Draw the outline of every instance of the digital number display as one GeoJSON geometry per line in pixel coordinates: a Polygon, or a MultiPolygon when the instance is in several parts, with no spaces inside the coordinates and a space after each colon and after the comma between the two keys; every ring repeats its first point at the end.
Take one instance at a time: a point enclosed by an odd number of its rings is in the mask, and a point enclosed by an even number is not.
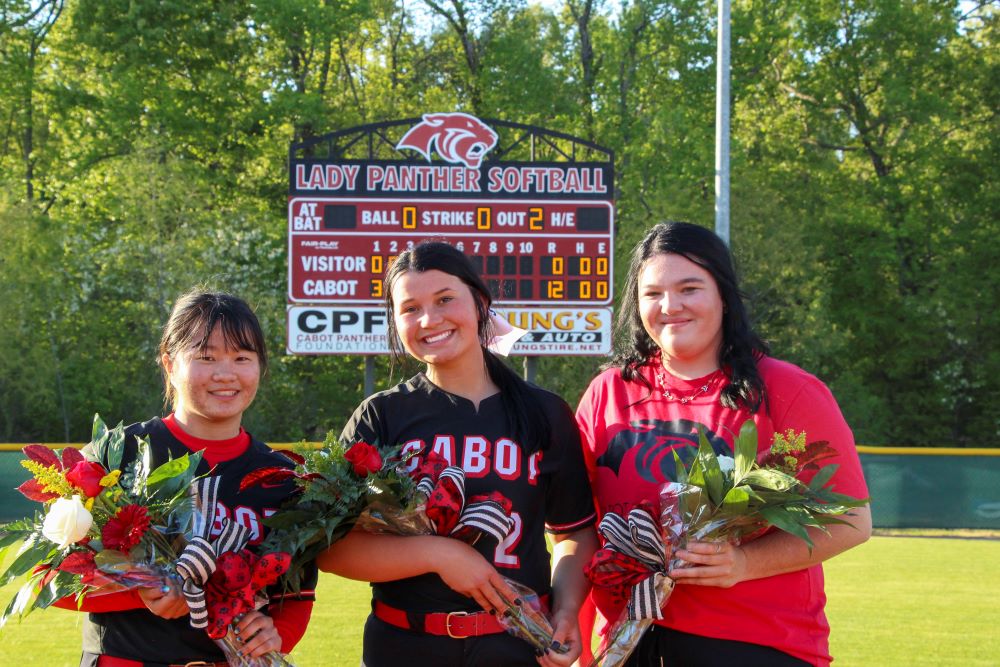
{"type": "Polygon", "coordinates": [[[520,305],[561,304],[602,305],[611,301],[613,206],[607,201],[505,201],[333,199],[294,197],[289,200],[289,299],[294,302],[380,303],[384,299],[383,272],[399,253],[426,238],[445,238],[471,258],[497,301],[520,305]]]}

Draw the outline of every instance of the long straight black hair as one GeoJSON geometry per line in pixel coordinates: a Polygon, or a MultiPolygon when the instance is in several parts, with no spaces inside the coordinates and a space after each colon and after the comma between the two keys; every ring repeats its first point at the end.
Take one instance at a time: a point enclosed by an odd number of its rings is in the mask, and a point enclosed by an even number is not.
{"type": "Polygon", "coordinates": [[[682,256],[708,271],[716,283],[723,303],[722,326],[723,338],[718,361],[720,367],[726,370],[730,384],[721,392],[721,403],[734,410],[742,406],[755,413],[767,402],[766,390],[757,366],[757,360],[769,353],[769,347],[753,330],[743,301],[744,295],[739,288],[731,254],[723,241],[710,230],[693,224],[681,222],[668,222],[655,225],[636,246],[632,253],[627,277],[622,292],[616,324],[617,349],[610,366],[621,367],[621,378],[630,381],[637,381],[652,389],[649,383],[637,370],[661,353],[659,348],[644,328],[639,312],[638,284],[640,275],[647,261],[660,254],[674,254],[682,256]]]}
{"type": "Polygon", "coordinates": [[[536,398],[532,396],[530,386],[486,346],[495,333],[491,318],[492,295],[466,255],[445,241],[424,241],[401,253],[386,271],[384,281],[388,326],[387,331],[389,347],[394,361],[405,359],[407,355],[399,337],[394,318],[393,286],[404,273],[436,270],[456,277],[470,289],[477,310],[478,336],[487,373],[500,390],[509,426],[527,454],[547,447],[551,439],[550,425],[536,398]]]}

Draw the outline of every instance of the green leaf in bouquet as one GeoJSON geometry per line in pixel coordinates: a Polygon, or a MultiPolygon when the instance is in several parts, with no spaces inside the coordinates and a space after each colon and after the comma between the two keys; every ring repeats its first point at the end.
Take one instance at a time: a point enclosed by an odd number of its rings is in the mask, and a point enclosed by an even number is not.
{"type": "Polygon", "coordinates": [[[179,493],[184,492],[189,488],[195,476],[196,471],[202,458],[202,452],[199,451],[172,459],[153,470],[146,480],[146,490],[152,494],[164,498],[170,498],[175,496],[179,493]]]}
{"type": "Polygon", "coordinates": [[[725,480],[716,454],[708,440],[703,428],[699,428],[699,446],[696,459],[702,469],[704,478],[704,484],[708,492],[711,502],[716,505],[721,504],[725,495],[725,480]]]}
{"type": "Polygon", "coordinates": [[[27,573],[44,561],[58,549],[57,545],[39,535],[35,535],[24,542],[15,559],[0,577],[0,586],[6,585],[15,579],[27,573]]]}
{"type": "Polygon", "coordinates": [[[844,515],[837,515],[821,513],[816,513],[812,515],[817,524],[822,527],[829,525],[848,525],[854,527],[853,524],[848,521],[840,517],[844,515]]]}
{"type": "Polygon", "coordinates": [[[722,503],[724,511],[736,515],[745,513],[750,500],[750,491],[749,487],[743,486],[735,486],[727,492],[722,503]]]}
{"type": "Polygon", "coordinates": [[[306,509],[300,510],[290,510],[279,512],[263,519],[263,523],[270,528],[275,529],[290,528],[301,524],[313,517],[313,511],[306,509]]]}
{"type": "Polygon", "coordinates": [[[839,464],[830,464],[820,468],[809,484],[809,488],[812,490],[819,490],[824,488],[830,480],[838,468],[839,464]]]}
{"type": "Polygon", "coordinates": [[[393,485],[389,481],[376,476],[369,476],[367,479],[367,494],[366,503],[370,503],[376,500],[382,500],[386,502],[392,502],[397,504],[401,504],[400,488],[394,488],[394,486],[401,487],[399,484],[393,485]]]}
{"type": "Polygon", "coordinates": [[[765,507],[789,507],[798,504],[800,505],[808,500],[806,496],[788,491],[775,491],[771,490],[757,489],[756,492],[760,500],[754,502],[754,507],[758,510],[765,507]]]}
{"type": "Polygon", "coordinates": [[[742,480],[743,484],[750,485],[756,488],[783,491],[794,489],[802,484],[797,479],[783,472],[773,469],[755,469],[746,474],[742,480]]]}
{"type": "Polygon", "coordinates": [[[689,484],[689,477],[687,468],[679,455],[677,449],[673,449],[672,452],[675,464],[675,472],[676,482],[684,485],[689,484]]]}
{"type": "Polygon", "coordinates": [[[92,425],[92,433],[91,442],[96,443],[105,437],[108,431],[106,424],[102,419],[99,414],[95,413],[92,425]]]}
{"type": "Polygon", "coordinates": [[[119,469],[124,452],[124,425],[122,421],[114,428],[109,430],[99,415],[95,413],[92,431],[91,442],[83,448],[83,455],[89,460],[101,463],[109,471],[119,469]]]}
{"type": "Polygon", "coordinates": [[[22,617],[30,611],[36,598],[37,584],[34,580],[30,580],[23,585],[19,589],[0,617],[0,629],[2,629],[10,618],[15,616],[22,617]]]}
{"type": "Polygon", "coordinates": [[[37,531],[37,525],[42,522],[42,518],[36,513],[35,519],[22,519],[15,521],[9,523],[0,528],[0,563],[4,562],[3,551],[8,547],[24,540],[37,531]]]}
{"type": "Polygon", "coordinates": [[[811,551],[814,546],[810,536],[805,528],[799,523],[794,514],[783,508],[767,507],[760,509],[761,516],[770,524],[805,541],[811,551]]]}
{"type": "Polygon", "coordinates": [[[33,604],[33,608],[44,609],[59,600],[79,592],[82,588],[77,577],[74,574],[60,571],[49,581],[41,588],[33,604]]]}
{"type": "Polygon", "coordinates": [[[696,454],[687,469],[687,483],[698,487],[707,491],[706,484],[704,467],[701,459],[696,454]]]}
{"type": "Polygon", "coordinates": [[[734,484],[738,485],[751,470],[756,462],[758,447],[758,435],[756,427],[752,419],[747,419],[742,425],[734,444],[735,461],[734,484]]]}

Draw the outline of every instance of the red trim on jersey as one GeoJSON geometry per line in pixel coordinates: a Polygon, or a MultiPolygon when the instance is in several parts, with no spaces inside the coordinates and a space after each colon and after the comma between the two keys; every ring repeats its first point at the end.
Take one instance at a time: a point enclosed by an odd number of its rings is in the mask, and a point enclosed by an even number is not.
{"type": "Polygon", "coordinates": [[[273,604],[282,600],[292,600],[315,601],[315,590],[311,589],[307,589],[296,592],[273,594],[269,596],[269,602],[273,604]]]}
{"type": "Polygon", "coordinates": [[[583,519],[575,522],[564,524],[556,524],[546,523],[546,531],[554,533],[564,533],[573,532],[594,522],[596,518],[596,512],[583,519]]]}
{"type": "Polygon", "coordinates": [[[185,432],[175,418],[175,414],[171,414],[161,420],[175,438],[193,452],[202,451],[204,460],[211,466],[234,459],[246,452],[250,444],[250,435],[241,427],[238,435],[232,438],[221,440],[213,440],[198,438],[185,432]]]}

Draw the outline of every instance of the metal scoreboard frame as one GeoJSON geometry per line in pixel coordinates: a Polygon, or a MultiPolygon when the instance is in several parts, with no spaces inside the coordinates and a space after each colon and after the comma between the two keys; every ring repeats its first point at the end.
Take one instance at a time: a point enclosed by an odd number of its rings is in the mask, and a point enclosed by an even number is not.
{"type": "MultiPolygon", "coordinates": [[[[367,310],[384,303],[383,273],[399,253],[429,237],[448,241],[471,257],[493,296],[498,310],[512,321],[535,308],[541,316],[529,318],[533,322],[609,322],[613,287],[614,191],[613,152],[581,139],[541,128],[493,119],[482,120],[463,113],[441,113],[350,128],[291,145],[289,155],[288,236],[288,352],[295,354],[380,354],[382,345],[363,347],[338,343],[340,317],[331,317],[329,331],[301,331],[293,314],[311,306],[348,312],[367,310]],[[293,341],[304,339],[336,341],[324,346],[304,346],[293,341]]],[[[603,325],[595,331],[531,331],[535,344],[514,351],[536,356],[571,354],[597,356],[610,353],[610,331],[603,325]]],[[[385,335],[383,323],[364,334],[353,331],[343,336],[385,335]]]]}

